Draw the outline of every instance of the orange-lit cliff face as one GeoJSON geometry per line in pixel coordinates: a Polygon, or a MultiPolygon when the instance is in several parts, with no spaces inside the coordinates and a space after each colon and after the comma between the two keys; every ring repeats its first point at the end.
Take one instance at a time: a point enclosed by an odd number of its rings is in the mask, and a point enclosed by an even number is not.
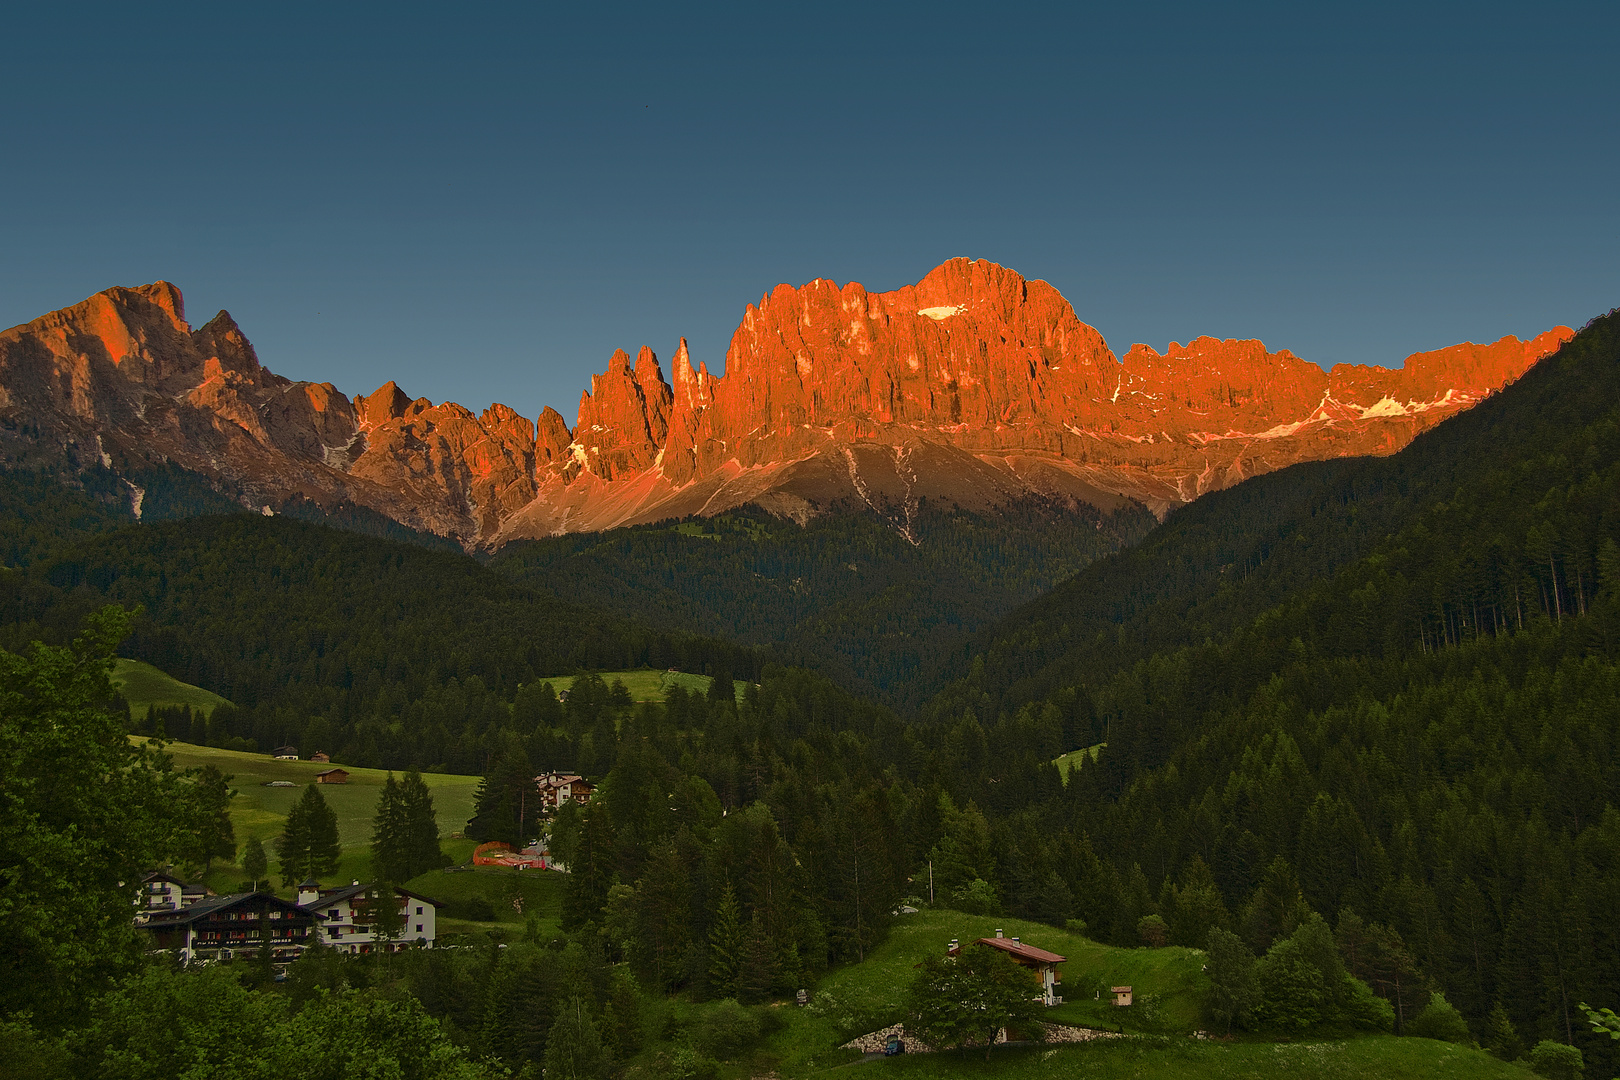
{"type": "Polygon", "coordinates": [[[669,381],[652,351],[617,352],[583,395],[574,428],[549,408],[534,423],[502,404],[477,415],[458,405],[411,398],[392,383],[351,401],[329,384],[292,383],[267,371],[227,313],[192,331],[173,285],[111,290],[0,335],[0,418],[43,446],[138,468],[140,461],[166,459],[238,487],[250,503],[302,495],[324,504],[348,499],[418,528],[488,546],[521,536],[605,528],[756,503],[801,520],[838,504],[877,506],[903,529],[922,498],[986,509],[1030,493],[1110,507],[1131,498],[1160,511],[1244,478],[1303,460],[1396,451],[1421,431],[1501,388],[1572,334],[1562,326],[1525,343],[1514,338],[1414,355],[1399,369],[1341,366],[1330,371],[1257,342],[1203,338],[1159,352],[1137,344],[1120,360],[1053,287],[988,262],[958,259],[937,268],[916,285],[884,294],[818,280],[797,289],[782,285],[745,311],[717,379],[680,344],[669,381]]]}

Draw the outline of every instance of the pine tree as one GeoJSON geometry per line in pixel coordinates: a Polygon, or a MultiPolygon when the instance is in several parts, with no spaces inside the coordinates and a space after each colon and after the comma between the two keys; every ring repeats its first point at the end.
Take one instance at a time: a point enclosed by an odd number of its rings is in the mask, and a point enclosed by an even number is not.
{"type": "Polygon", "coordinates": [[[1229,1034],[1234,1024],[1245,1025],[1259,1000],[1259,988],[1255,972],[1255,958],[1237,935],[1217,926],[1208,932],[1207,939],[1208,971],[1211,985],[1207,1011],[1229,1034]]]}
{"type": "Polygon", "coordinates": [[[428,871],[445,866],[449,861],[442,851],[439,840],[439,830],[430,790],[417,770],[413,769],[406,773],[400,785],[400,803],[402,815],[403,842],[408,880],[428,871]]]}
{"type": "Polygon", "coordinates": [[[387,775],[374,815],[371,845],[371,865],[373,875],[386,882],[398,884],[410,879],[408,852],[406,848],[406,821],[401,788],[391,772],[387,775]]]}
{"type": "Polygon", "coordinates": [[[307,877],[318,877],[335,871],[341,853],[337,829],[336,815],[327,804],[315,784],[310,784],[289,812],[284,829],[276,845],[284,886],[294,886],[307,877]]]}
{"type": "Polygon", "coordinates": [[[727,882],[716,909],[709,933],[710,957],[709,971],[712,995],[720,998],[737,996],[739,979],[746,943],[739,905],[733,887],[727,882]]]}
{"type": "Polygon", "coordinates": [[[234,828],[229,815],[229,803],[236,793],[229,787],[233,776],[224,774],[214,765],[202,767],[196,778],[192,808],[196,820],[189,833],[186,857],[188,861],[202,863],[205,873],[215,858],[229,859],[235,855],[236,847],[234,828]]]}

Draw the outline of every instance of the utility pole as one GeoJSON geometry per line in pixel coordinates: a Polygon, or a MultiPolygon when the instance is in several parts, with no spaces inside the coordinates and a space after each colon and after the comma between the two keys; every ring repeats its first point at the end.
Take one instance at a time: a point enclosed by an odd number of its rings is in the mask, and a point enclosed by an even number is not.
{"type": "Polygon", "coordinates": [[[929,871],[929,898],[930,906],[934,905],[934,882],[931,858],[928,863],[929,871]]]}

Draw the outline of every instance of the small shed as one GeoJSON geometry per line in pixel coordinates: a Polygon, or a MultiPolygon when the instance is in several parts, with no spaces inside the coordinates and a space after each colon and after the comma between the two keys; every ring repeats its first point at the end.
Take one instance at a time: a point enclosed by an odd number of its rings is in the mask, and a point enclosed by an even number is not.
{"type": "Polygon", "coordinates": [[[1129,1007],[1132,1003],[1132,996],[1133,990],[1132,986],[1117,986],[1111,987],[1111,991],[1114,995],[1114,1004],[1119,1007],[1129,1007]]]}
{"type": "Polygon", "coordinates": [[[346,784],[350,773],[341,768],[333,768],[316,773],[316,783],[327,784],[346,784]]]}
{"type": "Polygon", "coordinates": [[[272,752],[272,757],[278,760],[299,760],[299,756],[296,747],[290,746],[284,746],[276,748],[272,752]]]}
{"type": "Polygon", "coordinates": [[[323,752],[318,752],[311,755],[308,760],[317,763],[329,763],[330,759],[329,755],[323,752]]]}

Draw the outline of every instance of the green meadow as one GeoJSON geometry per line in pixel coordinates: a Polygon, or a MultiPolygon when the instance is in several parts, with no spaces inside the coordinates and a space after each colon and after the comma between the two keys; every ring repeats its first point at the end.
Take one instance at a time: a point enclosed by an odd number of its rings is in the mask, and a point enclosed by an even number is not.
{"type": "MultiPolygon", "coordinates": [[[[164,746],[178,768],[212,765],[234,778],[230,812],[239,848],[249,837],[257,837],[268,847],[284,826],[287,812],[317,773],[335,766],[305,761],[279,761],[261,753],[247,753],[169,741],[164,746]],[[293,787],[269,787],[272,782],[289,782],[293,787]]],[[[321,785],[321,793],[336,814],[343,858],[332,882],[368,878],[369,844],[376,805],[387,771],[343,766],[349,773],[348,784],[321,785]]],[[[424,772],[423,779],[431,790],[442,839],[460,834],[474,811],[474,793],[480,777],[424,772]]],[[[238,866],[215,863],[204,882],[217,891],[233,891],[245,877],[238,866]]],[[[445,852],[462,861],[470,856],[472,842],[444,839],[445,852]]]]}
{"type": "MultiPolygon", "coordinates": [[[[690,693],[702,695],[707,693],[713,680],[711,676],[647,669],[595,673],[611,686],[615,681],[622,682],[634,702],[663,702],[672,688],[678,685],[690,693]]],[[[575,676],[559,676],[539,680],[550,684],[558,694],[571,689],[575,676]]],[[[744,684],[740,682],[736,684],[736,699],[741,702],[744,684]]]]}
{"type": "Polygon", "coordinates": [[[1089,757],[1092,762],[1096,761],[1101,750],[1107,743],[1099,743],[1094,745],[1069,752],[1053,759],[1053,763],[1066,781],[1070,769],[1079,765],[1082,759],[1089,757]]]}
{"type": "Polygon", "coordinates": [[[223,698],[207,690],[178,680],[150,664],[125,658],[118,658],[110,678],[129,704],[133,716],[139,717],[151,706],[174,706],[185,705],[209,715],[217,705],[229,703],[223,698]]]}

